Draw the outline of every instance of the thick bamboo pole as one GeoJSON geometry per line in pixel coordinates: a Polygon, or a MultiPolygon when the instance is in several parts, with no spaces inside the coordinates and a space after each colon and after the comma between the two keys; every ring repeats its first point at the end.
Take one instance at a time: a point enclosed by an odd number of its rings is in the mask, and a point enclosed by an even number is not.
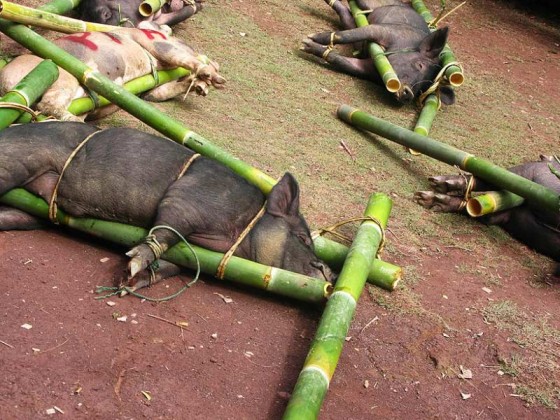
{"type": "MultiPolygon", "coordinates": [[[[322,260],[328,263],[329,266],[336,271],[341,271],[348,253],[348,247],[337,242],[325,238],[317,234],[312,234],[315,254],[322,260]]],[[[385,290],[392,291],[396,289],[402,277],[402,268],[376,258],[373,262],[370,270],[368,274],[368,282],[385,290]]]]}
{"type": "Polygon", "coordinates": [[[524,198],[508,191],[503,190],[501,191],[491,191],[476,196],[469,199],[466,206],[467,212],[471,217],[478,217],[489,214],[519,206],[525,201],[524,198]]]}
{"type": "Polygon", "coordinates": [[[54,0],[44,5],[37,8],[46,12],[57,14],[64,14],[77,7],[81,2],[81,0],[54,0]]]}
{"type": "MultiPolygon", "coordinates": [[[[50,60],[45,60],[40,63],[19,82],[16,86],[0,99],[0,102],[18,104],[27,107],[31,106],[56,80],[59,74],[58,67],[50,60]]],[[[0,108],[0,130],[6,128],[16,120],[24,111],[23,109],[5,107],[7,108],[0,108]]]]}
{"type": "MultiPolygon", "coordinates": [[[[464,80],[463,69],[458,65],[452,63],[458,62],[448,43],[447,42],[443,50],[440,54],[440,60],[442,67],[450,66],[445,70],[445,76],[451,85],[457,87],[463,84],[464,80]]],[[[412,6],[424,19],[429,25],[434,19],[428,8],[424,4],[423,0],[412,0],[411,2],[412,6]]]]}
{"type": "Polygon", "coordinates": [[[560,198],[558,194],[545,187],[513,173],[490,162],[445,144],[390,123],[347,105],[340,105],[336,113],[340,119],[356,127],[372,132],[404,146],[412,148],[426,155],[448,164],[456,166],[501,188],[507,190],[525,198],[534,205],[555,212],[560,211],[560,198]]]}
{"type": "Polygon", "coordinates": [[[386,195],[378,193],[371,196],[363,216],[374,218],[377,222],[366,220],[361,224],[332,294],[328,301],[320,321],[317,331],[287,407],[283,418],[287,420],[299,420],[316,419],[327,391],[341,354],[343,345],[356,309],[357,302],[365,284],[368,272],[383,237],[383,231],[386,227],[392,205],[391,201],[386,195]]]}
{"type": "MultiPolygon", "coordinates": [[[[393,69],[382,48],[377,44],[369,41],[368,46],[368,51],[378,72],[382,79],[385,86],[388,91],[393,93],[399,91],[401,87],[401,83],[396,73],[393,69]]],[[[355,20],[357,27],[367,26],[369,23],[363,12],[357,5],[355,1],[351,0],[349,2],[350,9],[355,20]]]]}
{"type": "MultiPolygon", "coordinates": [[[[414,129],[414,132],[427,137],[432,126],[440,104],[440,100],[436,94],[431,94],[426,97],[423,103],[422,109],[419,116],[414,129]]],[[[409,152],[414,155],[421,155],[416,151],[409,148],[409,152]]]]}
{"type": "MultiPolygon", "coordinates": [[[[152,74],[139,77],[128,82],[123,85],[126,90],[134,95],[138,95],[155,87],[189,75],[190,71],[183,68],[177,68],[170,70],[163,70],[157,71],[157,81],[152,74]]],[[[74,115],[81,115],[93,111],[94,109],[103,107],[111,104],[111,102],[102,96],[98,96],[96,103],[90,96],[73,100],[67,110],[74,115]]],[[[28,123],[31,119],[30,114],[24,114],[16,121],[19,123],[28,123]]],[[[48,117],[39,114],[38,121],[43,120],[48,117]]]]}
{"type": "Polygon", "coordinates": [[[6,1],[0,0],[0,17],[10,21],[26,25],[31,25],[54,31],[65,33],[70,33],[94,31],[107,32],[115,29],[114,26],[95,23],[83,21],[67,17],[61,16],[57,14],[27,7],[6,1]]]}
{"type": "MultiPolygon", "coordinates": [[[[232,257],[225,270],[224,279],[302,301],[318,303],[324,302],[332,290],[331,284],[322,280],[276,268],[270,267],[237,257],[232,257]]],[[[75,218],[59,210],[57,216],[57,221],[61,224],[127,247],[131,247],[141,242],[147,234],[147,229],[106,221],[88,218],[75,218]]],[[[22,189],[14,189],[0,196],[0,202],[39,217],[48,219],[48,205],[45,201],[22,189]]],[[[196,260],[192,253],[183,242],[169,249],[161,258],[192,270],[197,268],[196,260]]],[[[210,275],[215,275],[222,258],[223,254],[205,249],[191,244],[201,264],[201,271],[210,275]]]]}
{"type": "Polygon", "coordinates": [[[141,15],[145,17],[149,16],[155,13],[161,9],[168,1],[169,0],[144,0],[140,5],[138,10],[141,15]]]}

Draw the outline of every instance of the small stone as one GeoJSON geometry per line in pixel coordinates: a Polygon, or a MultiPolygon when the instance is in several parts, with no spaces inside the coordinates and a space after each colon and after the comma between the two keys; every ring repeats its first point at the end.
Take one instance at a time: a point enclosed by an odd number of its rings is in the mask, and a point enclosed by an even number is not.
{"type": "Polygon", "coordinates": [[[111,307],[115,306],[116,304],[116,302],[112,301],[107,301],[106,304],[111,307]]]}
{"type": "Polygon", "coordinates": [[[191,350],[195,350],[195,346],[188,346],[188,349],[191,350]]]}
{"type": "Polygon", "coordinates": [[[470,394],[461,392],[461,396],[463,400],[467,400],[467,399],[471,398],[472,395],[470,394]]]}
{"type": "Polygon", "coordinates": [[[24,323],[26,324],[21,325],[21,327],[28,330],[32,328],[32,325],[30,324],[24,323]]]}
{"type": "Polygon", "coordinates": [[[120,322],[126,322],[128,317],[125,315],[123,316],[117,317],[116,320],[120,322]]]}
{"type": "Polygon", "coordinates": [[[254,353],[250,351],[246,351],[245,353],[244,351],[244,355],[249,358],[255,355],[254,354],[254,353]]]}
{"type": "Polygon", "coordinates": [[[365,389],[369,388],[369,381],[367,380],[365,380],[363,385],[365,389]]]}
{"type": "Polygon", "coordinates": [[[484,287],[483,286],[482,290],[487,293],[489,294],[493,292],[492,291],[490,288],[484,287]]]}
{"type": "Polygon", "coordinates": [[[104,263],[110,260],[110,258],[106,257],[103,258],[99,260],[101,261],[99,262],[104,263]]]}
{"type": "Polygon", "coordinates": [[[462,366],[460,366],[460,369],[461,373],[457,375],[460,379],[472,379],[473,377],[472,371],[469,369],[467,369],[462,366]]]}
{"type": "Polygon", "coordinates": [[[217,333],[213,333],[211,336],[212,339],[216,339],[218,338],[218,334],[217,333]]]}
{"type": "Polygon", "coordinates": [[[210,359],[211,364],[212,363],[217,363],[218,361],[216,358],[212,357],[210,359]]]}
{"type": "Polygon", "coordinates": [[[54,408],[50,408],[46,410],[46,414],[48,415],[52,415],[56,414],[56,410],[54,408]]]}
{"type": "Polygon", "coordinates": [[[138,323],[138,321],[136,320],[131,320],[131,324],[133,324],[137,325],[138,323]]]}
{"type": "Polygon", "coordinates": [[[502,370],[498,370],[497,373],[498,376],[503,376],[505,374],[502,370]]]}

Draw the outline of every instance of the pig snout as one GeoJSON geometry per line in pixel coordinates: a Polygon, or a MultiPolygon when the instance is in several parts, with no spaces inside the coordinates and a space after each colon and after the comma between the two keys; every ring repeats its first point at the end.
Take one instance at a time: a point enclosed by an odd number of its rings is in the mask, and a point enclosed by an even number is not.
{"type": "Polygon", "coordinates": [[[411,103],[414,99],[414,93],[411,88],[407,85],[403,85],[403,87],[396,93],[396,97],[399,102],[403,104],[407,104],[411,103]]]}
{"type": "Polygon", "coordinates": [[[337,275],[332,271],[328,265],[320,261],[315,261],[309,265],[313,268],[312,273],[307,274],[308,276],[323,279],[328,282],[333,283],[336,281],[337,275]]]}

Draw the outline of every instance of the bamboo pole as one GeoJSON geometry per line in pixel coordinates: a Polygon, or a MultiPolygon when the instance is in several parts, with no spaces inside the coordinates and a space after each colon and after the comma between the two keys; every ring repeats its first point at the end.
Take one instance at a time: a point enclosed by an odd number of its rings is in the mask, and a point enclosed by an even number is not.
{"type": "MultiPolygon", "coordinates": [[[[440,105],[440,101],[437,95],[432,93],[426,97],[423,103],[422,109],[415,125],[414,132],[424,136],[428,136],[432,126],[434,120],[440,105]]],[[[414,150],[409,148],[409,152],[414,155],[420,155],[420,153],[414,150]]]]}
{"type": "Polygon", "coordinates": [[[359,228],[333,292],[326,305],[309,352],[306,359],[283,417],[286,420],[299,420],[316,419],[338,362],[356,308],[357,302],[365,284],[368,272],[383,238],[383,231],[386,227],[392,204],[390,199],[384,194],[376,193],[371,196],[365,211],[363,215],[376,219],[379,224],[369,220],[364,221],[359,228]]]}
{"type": "Polygon", "coordinates": [[[62,14],[66,13],[75,8],[81,3],[81,0],[54,0],[36,9],[51,13],[58,14],[62,14]]]}
{"type": "MultiPolygon", "coordinates": [[[[126,90],[132,94],[137,95],[169,82],[189,75],[190,71],[183,68],[178,68],[170,70],[162,70],[158,71],[156,80],[152,74],[139,77],[128,82],[123,85],[126,90]]],[[[81,98],[74,99],[67,110],[74,115],[82,115],[92,111],[97,108],[100,108],[111,104],[111,102],[100,95],[95,102],[90,96],[81,98]]],[[[24,114],[16,121],[19,123],[25,123],[30,122],[31,118],[30,114],[24,114]]],[[[38,119],[40,121],[46,119],[46,116],[39,114],[38,119]]]]}
{"type": "MultiPolygon", "coordinates": [[[[440,55],[440,60],[442,67],[450,66],[446,69],[445,74],[446,78],[452,86],[457,87],[463,84],[464,80],[463,70],[458,64],[451,64],[458,62],[453,52],[448,43],[445,46],[440,55]]],[[[424,4],[423,0],[412,0],[411,2],[412,6],[424,19],[429,25],[434,19],[428,8],[424,4]]]]}
{"type": "MultiPolygon", "coordinates": [[[[396,73],[393,69],[382,48],[377,44],[369,41],[367,45],[368,48],[368,52],[371,57],[378,72],[382,79],[383,83],[388,91],[392,93],[398,92],[401,88],[401,83],[396,73]]],[[[359,8],[354,0],[350,0],[349,4],[351,12],[355,20],[357,27],[361,27],[369,25],[367,18],[361,9],[359,8]]]]}
{"type": "MultiPolygon", "coordinates": [[[[213,144],[208,140],[129,92],[122,87],[117,85],[98,72],[93,70],[65,51],[24,26],[14,24],[0,18],[0,31],[29,49],[35,54],[44,58],[50,58],[60,67],[66,70],[80,81],[85,86],[111,101],[165,136],[207,157],[214,159],[229,168],[268,195],[276,181],[271,177],[228,153],[213,144]]],[[[329,260],[323,260],[328,264],[329,260]]]]}
{"type": "MultiPolygon", "coordinates": [[[[320,303],[324,302],[332,290],[332,285],[326,281],[281,269],[264,265],[237,257],[232,257],[228,263],[224,275],[224,279],[233,282],[264,290],[272,293],[307,302],[320,303]]],[[[141,242],[146,237],[147,229],[107,221],[88,218],[75,218],[59,210],[57,216],[57,221],[61,224],[92,235],[127,247],[131,247],[141,242]]],[[[45,201],[23,189],[18,188],[10,191],[0,197],[0,202],[39,217],[48,219],[48,205],[45,201]]],[[[184,243],[178,243],[163,254],[162,259],[187,268],[193,269],[197,268],[196,260],[192,253],[184,243]]],[[[214,276],[222,259],[223,254],[205,249],[191,244],[201,264],[201,271],[210,275],[214,276]]]]}
{"type": "MultiPolygon", "coordinates": [[[[0,99],[0,102],[9,103],[13,103],[29,107],[54,83],[58,77],[58,67],[50,60],[45,60],[41,62],[19,82],[16,86],[0,99]]],[[[16,120],[24,111],[23,109],[5,107],[7,108],[0,108],[0,130],[6,128],[16,120]]]]}
{"type": "MultiPolygon", "coordinates": [[[[334,241],[325,238],[317,234],[312,233],[315,254],[322,260],[328,263],[329,266],[336,271],[341,271],[348,253],[348,247],[334,241]]],[[[402,277],[402,268],[376,258],[373,262],[370,270],[368,274],[368,282],[385,290],[392,291],[396,289],[402,277]]]]}
{"type": "Polygon", "coordinates": [[[169,0],[144,0],[140,5],[138,10],[140,14],[141,15],[145,17],[151,16],[153,14],[160,10],[168,1],[169,0]]]}
{"type": "Polygon", "coordinates": [[[557,213],[560,209],[560,196],[552,190],[513,173],[492,163],[491,162],[432,139],[418,134],[375,117],[349,105],[340,105],[336,113],[340,119],[354,126],[384,137],[401,145],[412,148],[426,155],[448,164],[456,166],[501,188],[507,190],[525,198],[535,205],[557,213]]]}
{"type": "Polygon", "coordinates": [[[10,21],[26,25],[31,25],[46,29],[64,33],[70,33],[94,31],[105,32],[115,30],[114,26],[95,23],[83,21],[63,16],[53,13],[31,8],[6,1],[0,0],[0,17],[10,21]]]}
{"type": "Polygon", "coordinates": [[[519,206],[525,201],[524,198],[508,191],[503,190],[501,191],[492,191],[472,197],[467,202],[467,207],[466,205],[467,213],[472,217],[478,217],[519,206]]]}

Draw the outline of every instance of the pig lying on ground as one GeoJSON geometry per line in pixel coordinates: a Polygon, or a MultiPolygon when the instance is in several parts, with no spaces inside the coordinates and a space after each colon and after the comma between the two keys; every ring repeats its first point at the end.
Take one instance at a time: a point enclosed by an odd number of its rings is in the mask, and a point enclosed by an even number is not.
{"type": "MultiPolygon", "coordinates": [[[[155,70],[183,67],[192,71],[191,76],[156,87],[143,96],[149,101],[163,101],[192,90],[200,95],[206,95],[211,85],[217,88],[222,88],[226,80],[218,74],[219,65],[203,56],[197,55],[191,48],[178,39],[167,35],[162,32],[150,29],[115,28],[114,32],[90,32],[67,35],[55,41],[57,45],[79,59],[87,65],[120,85],[138,77],[150,74],[155,70]]],[[[74,77],[61,68],[59,78],[43,96],[36,108],[42,113],[63,120],[82,121],[85,116],[77,117],[71,114],[67,109],[73,99],[87,96],[85,90],[74,77]]],[[[42,60],[38,57],[33,55],[23,55],[14,59],[0,71],[0,94],[4,94],[12,88],[42,60]]],[[[115,110],[115,107],[91,113],[90,118],[97,118],[115,110]]]]}
{"type": "MultiPolygon", "coordinates": [[[[547,211],[530,206],[525,201],[521,206],[480,217],[481,221],[491,225],[498,225],[508,232],[511,236],[542,254],[560,262],[560,213],[547,211]]],[[[442,212],[458,212],[464,207],[462,204],[470,176],[450,175],[429,178],[434,191],[422,191],[415,194],[415,201],[427,208],[442,212]]],[[[528,163],[510,168],[510,171],[551,189],[560,194],[560,180],[551,170],[549,165],[553,165],[556,170],[560,170],[560,164],[548,157],[541,157],[541,161],[528,163]]],[[[499,189],[484,181],[475,177],[473,191],[488,191],[499,189]]],[[[556,275],[560,275],[560,269],[556,269],[556,275]]]]}
{"type": "MultiPolygon", "coordinates": [[[[266,198],[261,191],[216,161],[203,157],[194,159],[182,177],[181,172],[194,152],[169,140],[128,128],[111,128],[95,133],[72,159],[64,172],[57,190],[57,206],[72,216],[97,218],[148,228],[158,225],[172,226],[192,243],[215,251],[226,252],[266,202],[266,211],[239,246],[234,255],[261,263],[332,281],[332,272],[315,256],[308,226],[299,211],[299,187],[294,178],[287,172],[266,198]]],[[[50,202],[56,184],[67,159],[80,143],[98,129],[82,122],[52,122],[14,126],[0,131],[0,195],[16,187],[22,187],[50,202]]],[[[149,283],[146,267],[155,260],[154,252],[145,242],[130,250],[129,277],[131,286],[142,287],[149,283]]],[[[33,229],[41,225],[37,219],[19,210],[0,206],[0,230],[33,229]]],[[[175,234],[167,230],[157,230],[154,235],[164,250],[180,241],[175,234]]],[[[170,262],[162,265],[159,274],[162,278],[174,274],[180,270],[170,262]]]]}
{"type": "MultiPolygon", "coordinates": [[[[362,55],[356,58],[345,57],[331,50],[333,45],[362,43],[365,48],[365,41],[375,42],[384,48],[388,58],[401,82],[402,86],[395,96],[400,103],[409,103],[430,87],[441,68],[439,55],[445,45],[448,34],[448,27],[431,32],[425,21],[410,5],[399,0],[356,0],[361,10],[372,11],[367,15],[370,25],[358,29],[349,8],[339,0],[325,0],[338,14],[345,30],[334,32],[324,32],[311,35],[304,40],[302,50],[324,59],[337,70],[365,79],[372,80],[378,84],[383,84],[371,58],[363,47],[362,55]]],[[[441,86],[439,90],[440,98],[444,104],[452,104],[454,100],[454,91],[448,86],[441,86]]]]}
{"type": "Polygon", "coordinates": [[[77,9],[79,19],[87,21],[117,26],[123,26],[136,27],[141,21],[152,21],[160,25],[175,25],[187,19],[202,9],[202,0],[172,0],[167,3],[157,12],[147,17],[143,16],[139,13],[139,7],[143,0],[82,0],[77,9]]]}

